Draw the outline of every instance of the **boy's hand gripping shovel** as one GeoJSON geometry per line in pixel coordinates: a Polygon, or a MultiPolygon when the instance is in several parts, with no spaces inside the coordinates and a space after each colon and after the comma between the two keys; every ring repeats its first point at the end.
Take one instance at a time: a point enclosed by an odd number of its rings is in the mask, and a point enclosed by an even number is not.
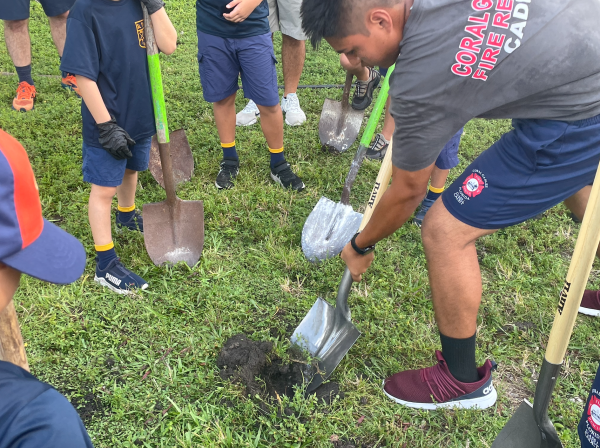
{"type": "Polygon", "coordinates": [[[352,74],[347,73],[341,102],[328,99],[325,100],[319,123],[319,135],[321,144],[325,147],[330,148],[337,152],[344,152],[353,144],[357,137],[362,123],[364,111],[359,111],[352,109],[349,103],[349,97],[353,76],[352,74]]]}
{"type": "Polygon", "coordinates": [[[309,261],[316,262],[330,258],[339,254],[343,248],[357,231],[362,218],[361,214],[353,211],[352,206],[349,206],[350,192],[373,136],[387,100],[389,88],[389,78],[394,69],[392,65],[384,79],[376,102],[364,132],[358,149],[345,182],[340,203],[335,203],[325,197],[321,197],[304,224],[301,241],[304,254],[309,261]]]}
{"type": "MultiPolygon", "coordinates": [[[[347,302],[352,283],[352,277],[350,271],[346,267],[339,287],[335,308],[321,298],[317,300],[292,335],[291,342],[299,346],[318,361],[318,371],[312,378],[305,378],[310,382],[307,387],[306,394],[312,392],[328,378],[361,334],[351,321],[351,313],[347,302]]],[[[366,226],[377,204],[387,189],[392,173],[392,164],[391,160],[392,144],[390,143],[369,200],[360,227],[360,231],[366,226]]]]}
{"type": "Polygon", "coordinates": [[[144,233],[144,238],[147,251],[155,265],[183,261],[191,267],[197,263],[201,255],[204,242],[204,213],[202,201],[182,201],[176,196],[168,129],[158,51],[150,18],[144,5],[142,5],[144,13],[145,35],[159,149],[167,200],[162,202],[143,205],[144,233]]]}
{"type": "Polygon", "coordinates": [[[492,444],[492,448],[562,448],[559,437],[548,415],[548,410],[551,398],[569,342],[600,239],[600,166],[599,166],[571,261],[565,283],[560,294],[558,306],[536,388],[533,407],[527,400],[522,403],[492,444]]]}

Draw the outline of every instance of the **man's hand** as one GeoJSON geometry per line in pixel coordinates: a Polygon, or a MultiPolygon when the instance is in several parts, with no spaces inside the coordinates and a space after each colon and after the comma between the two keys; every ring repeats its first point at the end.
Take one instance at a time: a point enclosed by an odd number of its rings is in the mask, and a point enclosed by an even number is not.
{"type": "Polygon", "coordinates": [[[165,6],[165,3],[161,0],[141,0],[141,1],[146,7],[150,16],[165,6]]]}
{"type": "Polygon", "coordinates": [[[226,20],[237,23],[244,21],[254,10],[264,0],[234,0],[226,5],[226,8],[233,10],[229,13],[222,14],[226,20]]]}
{"type": "Polygon", "coordinates": [[[104,123],[99,123],[96,125],[99,130],[99,141],[103,148],[111,154],[116,160],[128,159],[133,156],[128,146],[134,146],[136,143],[123,128],[117,125],[115,118],[111,114],[111,120],[104,123]]]}
{"type": "Polygon", "coordinates": [[[373,252],[363,255],[358,254],[353,248],[349,242],[343,249],[340,256],[347,266],[352,275],[353,280],[356,282],[360,282],[362,278],[362,274],[369,268],[374,259],[374,254],[373,252]]]}

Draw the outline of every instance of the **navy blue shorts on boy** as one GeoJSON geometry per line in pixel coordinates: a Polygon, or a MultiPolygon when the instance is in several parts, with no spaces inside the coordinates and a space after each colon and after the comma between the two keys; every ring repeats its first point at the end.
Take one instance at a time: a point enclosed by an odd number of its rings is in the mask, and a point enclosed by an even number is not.
{"type": "Polygon", "coordinates": [[[461,128],[446,144],[442,150],[435,163],[436,167],[442,170],[447,170],[451,169],[455,167],[459,164],[458,152],[460,143],[464,128],[461,128]]]}
{"type": "Polygon", "coordinates": [[[198,55],[199,69],[204,99],[212,103],[220,101],[234,94],[238,89],[238,78],[241,73],[244,96],[252,100],[258,105],[268,107],[277,105],[279,101],[279,96],[277,84],[276,62],[270,33],[256,36],[241,38],[225,38],[208,34],[198,31],[198,55]]]}
{"type": "Polygon", "coordinates": [[[129,147],[134,157],[127,159],[117,160],[104,149],[100,147],[93,146],[83,143],[83,164],[82,168],[84,181],[90,183],[100,186],[111,187],[115,187],[121,185],[126,169],[137,171],[145,171],[148,167],[152,137],[143,139],[139,140],[135,146],[129,147]]]}
{"type": "Polygon", "coordinates": [[[600,116],[573,122],[526,119],[513,119],[513,129],[504,135],[493,145],[481,154],[442,195],[443,204],[450,213],[461,222],[479,229],[499,229],[523,222],[553,207],[592,183],[600,160],[600,116]]]}
{"type": "MultiPolygon", "coordinates": [[[[0,20],[24,20],[30,18],[30,6],[31,0],[0,0],[0,20]]],[[[39,0],[47,17],[54,17],[63,14],[71,9],[76,0],[39,0]]]]}

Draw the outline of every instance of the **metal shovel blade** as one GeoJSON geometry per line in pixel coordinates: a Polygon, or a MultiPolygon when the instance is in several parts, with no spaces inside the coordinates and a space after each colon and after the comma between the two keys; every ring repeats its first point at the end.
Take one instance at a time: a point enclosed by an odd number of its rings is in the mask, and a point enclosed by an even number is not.
{"type": "Polygon", "coordinates": [[[339,289],[335,308],[319,297],[308,313],[294,332],[290,341],[309,353],[311,357],[316,358],[318,362],[318,372],[311,378],[306,378],[309,383],[305,393],[311,393],[329,377],[361,334],[351,321],[350,311],[347,302],[352,280],[350,272],[346,269],[339,289]]]}
{"type": "Polygon", "coordinates": [[[306,221],[303,228],[301,241],[303,251],[307,259],[312,262],[316,262],[334,257],[340,253],[345,245],[349,242],[353,235],[358,231],[363,215],[352,210],[352,206],[334,202],[325,197],[321,197],[306,221]]]}
{"type": "MultiPolygon", "coordinates": [[[[190,180],[193,174],[194,168],[194,161],[190,146],[184,129],[180,129],[170,133],[170,144],[173,173],[175,187],[182,183],[190,180]]],[[[152,140],[149,163],[149,170],[156,181],[160,184],[162,188],[165,188],[159,150],[158,141],[155,135],[152,140]]]]}
{"type": "Polygon", "coordinates": [[[325,99],[319,124],[319,135],[321,144],[326,147],[341,153],[347,150],[354,142],[357,138],[363,119],[363,111],[357,111],[348,106],[344,107],[342,102],[325,99]]]}
{"type": "Polygon", "coordinates": [[[202,201],[183,201],[177,198],[172,208],[167,201],[143,205],[144,238],[147,251],[154,264],[158,266],[167,263],[174,264],[183,261],[192,268],[198,261],[202,253],[204,241],[204,210],[202,201]]]}

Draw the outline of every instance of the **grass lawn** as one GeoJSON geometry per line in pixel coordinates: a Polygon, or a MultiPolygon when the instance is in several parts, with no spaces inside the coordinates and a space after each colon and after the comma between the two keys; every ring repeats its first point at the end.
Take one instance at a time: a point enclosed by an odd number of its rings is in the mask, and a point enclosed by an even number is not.
{"type": "MultiPolygon", "coordinates": [[[[578,230],[563,205],[549,211],[540,220],[527,222],[478,241],[484,286],[483,300],[479,316],[478,363],[490,356],[500,365],[494,379],[500,397],[495,407],[482,411],[420,412],[395,405],[381,393],[381,379],[402,369],[431,366],[438,343],[419,228],[408,224],[378,246],[376,260],[362,283],[354,285],[350,299],[354,322],[363,334],[331,377],[340,384],[345,396],[327,407],[298,393],[273,404],[246,395],[244,387],[220,380],[215,357],[227,338],[241,332],[256,340],[272,341],[278,355],[285,356],[291,333],[319,295],[333,302],[344,264],[337,258],[317,266],[306,261],[299,245],[303,223],[321,195],[337,201],[356,146],[340,156],[320,151],[317,128],[321,108],[325,97],[341,98],[341,90],[301,90],[300,101],[309,119],[303,127],[285,129],[286,156],[308,187],[303,193],[292,193],[275,186],[269,176],[268,153],[259,125],[238,130],[237,139],[241,160],[240,177],[233,190],[218,193],[213,185],[221,155],[210,104],[203,101],[197,72],[194,0],[170,0],[167,9],[179,33],[179,47],[174,55],[162,58],[166,98],[171,129],[186,128],[197,165],[193,179],[178,190],[180,198],[204,200],[207,242],[198,266],[154,267],[145,250],[142,235],[126,232],[113,234],[118,252],[125,264],[147,279],[150,289],[133,297],[120,297],[94,283],[94,250],[87,218],[88,185],[82,182],[80,100],[60,89],[59,62],[41,6],[33,2],[31,24],[34,77],[38,91],[36,110],[26,115],[9,110],[18,79],[14,76],[0,75],[0,127],[18,138],[27,149],[37,177],[45,216],[83,241],[88,253],[88,268],[80,281],[62,288],[24,277],[15,300],[33,374],[63,391],[78,408],[97,447],[340,447],[352,444],[357,447],[487,447],[524,397],[531,400],[549,331],[578,230]],[[288,406],[295,412],[290,416],[280,411],[288,406]]],[[[598,319],[579,317],[549,413],[566,447],[579,447],[576,427],[600,357],[598,319]]],[[[461,145],[461,165],[450,173],[452,178],[511,126],[509,122],[474,120],[468,124],[461,145]]],[[[334,51],[325,44],[319,51],[309,50],[301,84],[340,84],[345,78],[334,51]]],[[[380,163],[366,160],[350,197],[354,208],[363,210],[380,163]]],[[[164,192],[147,172],[141,174],[136,205],[163,200],[164,192]]],[[[15,72],[4,45],[0,45],[0,72],[15,72]]],[[[592,287],[600,287],[597,269],[591,276],[592,287]]],[[[240,91],[237,101],[238,111],[246,104],[240,91]]],[[[280,62],[280,36],[276,36],[276,54],[280,62]]]]}

